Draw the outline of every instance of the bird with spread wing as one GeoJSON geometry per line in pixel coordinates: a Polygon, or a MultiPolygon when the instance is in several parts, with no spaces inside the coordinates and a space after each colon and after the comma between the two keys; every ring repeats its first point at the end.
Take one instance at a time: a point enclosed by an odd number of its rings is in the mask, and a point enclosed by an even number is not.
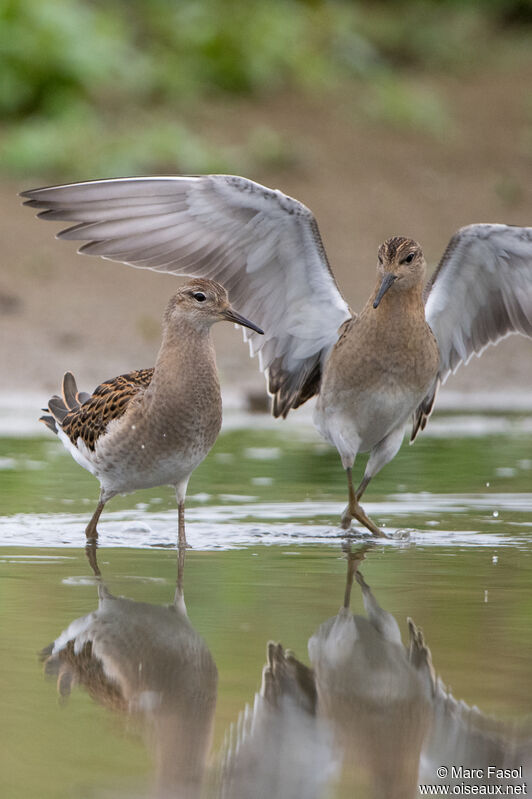
{"type": "Polygon", "coordinates": [[[213,279],[224,284],[233,303],[265,329],[264,337],[245,330],[252,356],[257,354],[273,400],[273,415],[283,416],[317,394],[315,422],[322,435],[337,448],[348,477],[349,502],[341,521],[346,530],[354,517],[377,537],[384,534],[365,513],[359,501],[373,476],[398,453],[408,419],[413,418],[412,439],[423,429],[432,410],[438,386],[460,365],[512,332],[532,337],[532,227],[516,227],[500,224],[475,224],[462,228],[451,238],[434,276],[425,287],[426,262],[417,242],[399,236],[386,241],[379,250],[376,287],[360,314],[352,313],[335,282],[313,213],[297,200],[244,178],[222,174],[191,177],[151,177],[102,180],[23,191],[25,203],[39,211],[39,218],[75,223],[60,233],[59,238],[85,241],[79,252],[154,270],[213,279]],[[352,468],[358,451],[370,453],[362,481],[355,491],[352,480],[352,468]]]}

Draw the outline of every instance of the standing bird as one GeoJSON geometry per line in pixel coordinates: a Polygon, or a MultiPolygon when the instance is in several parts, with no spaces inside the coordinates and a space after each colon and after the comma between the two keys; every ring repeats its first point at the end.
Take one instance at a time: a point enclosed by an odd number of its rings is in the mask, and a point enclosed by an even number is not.
{"type": "Polygon", "coordinates": [[[215,322],[226,320],[245,326],[262,335],[262,329],[234,311],[223,286],[211,280],[194,279],[180,288],[169,301],[163,318],[163,338],[154,368],[130,372],[105,381],[90,395],[78,392],[73,374],[67,372],[63,378],[62,397],[53,396],[48,403],[48,413],[40,418],[60,439],[77,462],[97,477],[101,486],[99,503],[86,529],[88,554],[97,539],[97,523],[106,502],[117,494],[167,484],[175,485],[178,507],[178,539],[180,548],[186,546],[184,518],[184,501],[189,478],[213,446],[221,428],[222,410],[220,390],[210,329],[215,322]]]}
{"type": "Polygon", "coordinates": [[[322,435],[338,449],[348,480],[349,502],[341,521],[347,529],[353,516],[376,536],[384,535],[364,511],[359,502],[372,477],[398,452],[409,417],[413,417],[412,441],[430,416],[438,387],[461,363],[512,332],[532,337],[532,229],[491,223],[466,226],[452,236],[432,280],[425,286],[426,263],[421,248],[413,239],[394,237],[379,248],[378,282],[361,314],[353,314],[340,293],[327,259],[315,218],[308,208],[284,194],[237,176],[213,175],[194,177],[150,177],[94,181],[22,192],[27,205],[40,210],[40,218],[76,222],[58,237],[86,241],[79,252],[159,271],[216,278],[224,283],[233,301],[267,330],[264,340],[246,332],[252,355],[257,353],[273,399],[273,415],[282,416],[318,394],[315,422],[322,435]],[[362,482],[355,491],[351,472],[357,453],[370,451],[362,482]]]}

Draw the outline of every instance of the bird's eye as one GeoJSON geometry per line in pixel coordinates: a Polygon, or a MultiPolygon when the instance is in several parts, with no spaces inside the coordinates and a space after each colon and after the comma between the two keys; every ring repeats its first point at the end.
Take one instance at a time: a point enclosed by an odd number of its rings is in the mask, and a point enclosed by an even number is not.
{"type": "Polygon", "coordinates": [[[409,264],[413,261],[415,253],[410,253],[407,257],[403,259],[403,263],[407,263],[409,264]]]}
{"type": "Polygon", "coordinates": [[[193,296],[198,302],[202,302],[206,300],[206,295],[202,292],[194,292],[193,296]]]}

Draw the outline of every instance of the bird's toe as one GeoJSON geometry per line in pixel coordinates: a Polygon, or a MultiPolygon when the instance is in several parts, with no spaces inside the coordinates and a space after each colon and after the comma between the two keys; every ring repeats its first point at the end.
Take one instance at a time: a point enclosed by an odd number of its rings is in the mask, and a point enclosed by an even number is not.
{"type": "Polygon", "coordinates": [[[351,526],[352,518],[353,518],[350,512],[349,506],[347,506],[342,514],[340,522],[342,530],[349,530],[351,526]]]}

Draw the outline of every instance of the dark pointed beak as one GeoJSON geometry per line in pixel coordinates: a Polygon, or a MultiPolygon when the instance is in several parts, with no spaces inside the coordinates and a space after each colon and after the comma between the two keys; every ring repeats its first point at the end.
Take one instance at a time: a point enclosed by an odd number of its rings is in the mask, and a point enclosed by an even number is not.
{"type": "Polygon", "coordinates": [[[396,276],[388,272],[383,279],[380,288],[372,306],[376,309],[380,303],[384,295],[392,285],[396,279],[396,276]]]}
{"type": "Polygon", "coordinates": [[[230,307],[223,312],[223,318],[227,320],[243,326],[248,328],[254,331],[259,334],[263,335],[264,331],[259,327],[249,320],[243,316],[237,313],[230,307]]]}

